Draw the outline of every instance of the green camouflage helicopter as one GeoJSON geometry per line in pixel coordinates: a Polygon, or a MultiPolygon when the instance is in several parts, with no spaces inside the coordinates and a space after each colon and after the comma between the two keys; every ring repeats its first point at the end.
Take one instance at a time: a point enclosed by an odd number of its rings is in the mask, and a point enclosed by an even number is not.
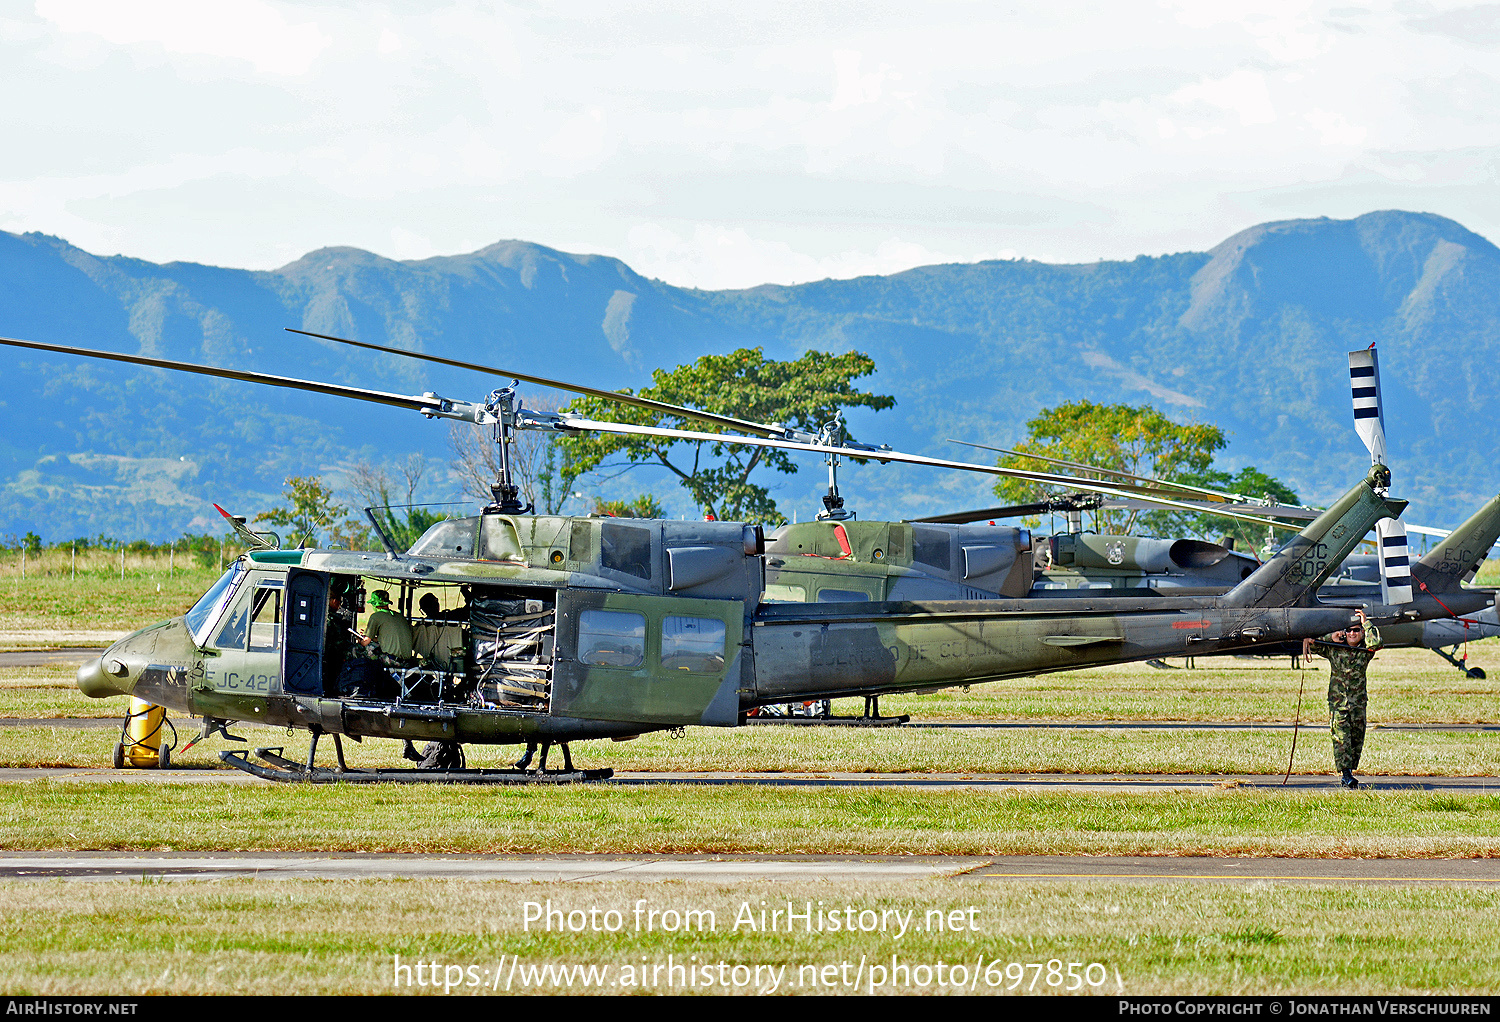
{"type": "MultiPolygon", "coordinates": [[[[1318,605],[1312,595],[1377,521],[1399,515],[1406,503],[1382,496],[1390,472],[1378,465],[1263,566],[1222,596],[1192,596],[1160,591],[1155,599],[918,599],[802,604],[764,602],[767,545],[759,529],[734,523],[613,520],[527,515],[510,474],[506,445],[514,428],[643,432],[716,440],[724,434],[671,431],[532,412],[518,406],[514,386],[494,391],[481,403],[390,393],[111,352],[0,338],[0,343],[352,398],[492,427],[502,453],[494,503],[478,516],[440,522],[405,551],[252,550],[237,561],[185,616],[134,632],[79,669],[79,688],[91,697],[134,696],[203,719],[205,736],[242,720],[307,729],[314,737],[306,763],[292,763],[266,750],[220,754],[237,767],[280,781],[445,780],[455,782],[578,780],[608,776],[608,771],[574,771],[567,743],[592,738],[620,739],[685,725],[736,726],[757,706],[801,700],[919,691],[1092,666],[1236,649],[1324,634],[1353,620],[1350,610],[1318,605]],[[418,621],[420,659],[349,670],[337,655],[354,605],[372,588],[386,589],[406,614],[422,595],[437,594],[464,619],[418,621]],[[447,753],[432,758],[439,770],[343,770],[341,737],[427,740],[447,753]],[[537,770],[464,770],[463,744],[540,744],[544,756],[537,770]],[[341,769],[316,768],[318,737],[333,734],[341,769]],[[562,745],[565,769],[546,771],[547,749],[562,745]]],[[[993,472],[992,467],[920,457],[665,405],[671,413],[746,432],[738,442],[851,458],[993,472]]],[[[508,373],[553,387],[582,388],[508,373]]],[[[984,550],[975,564],[1002,555],[984,550]]]]}
{"type": "MultiPolygon", "coordinates": [[[[1066,515],[1069,530],[1039,543],[1034,596],[1073,597],[1081,590],[1112,589],[1119,595],[1137,594],[1147,588],[1188,587],[1201,594],[1225,592],[1260,561],[1229,546],[1194,540],[1167,540],[1083,533],[1081,510],[1159,507],[1162,496],[1213,514],[1256,522],[1270,529],[1295,528],[1286,522],[1315,516],[1319,509],[1203,488],[1034,455],[1026,455],[1068,469],[1111,477],[1103,484],[1073,476],[1031,473],[1022,477],[1064,485],[1100,485],[1100,493],[1068,493],[1035,504],[1011,508],[994,508],[916,520],[920,522],[962,523],[979,519],[1052,512],[1066,515]]],[[[1452,532],[1386,519],[1376,529],[1377,554],[1352,554],[1318,593],[1322,603],[1362,608],[1381,625],[1385,645],[1427,647],[1471,677],[1484,678],[1484,671],[1454,654],[1463,643],[1500,634],[1494,590],[1466,588],[1500,534],[1500,497],[1495,497],[1452,532]],[[1437,538],[1434,547],[1417,561],[1410,561],[1407,531],[1437,538]]],[[[1354,424],[1374,464],[1388,465],[1377,351],[1373,346],[1348,353],[1354,424]]],[[[966,444],[1007,455],[1018,452],[977,444],[966,444]]],[[[1298,655],[1295,645],[1276,651],[1280,655],[1298,655]]]]}

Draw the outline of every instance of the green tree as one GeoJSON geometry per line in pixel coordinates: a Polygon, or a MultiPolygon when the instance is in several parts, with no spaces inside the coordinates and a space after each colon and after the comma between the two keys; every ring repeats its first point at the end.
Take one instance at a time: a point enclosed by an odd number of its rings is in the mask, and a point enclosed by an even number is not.
{"type": "MultiPolygon", "coordinates": [[[[1281,503],[1298,504],[1301,500],[1289,487],[1253,466],[1246,466],[1235,473],[1214,469],[1179,476],[1173,481],[1254,497],[1272,498],[1281,503]]],[[[1267,537],[1267,527],[1209,514],[1184,516],[1186,531],[1207,538],[1228,537],[1234,539],[1237,550],[1253,551],[1265,544],[1267,537]]]]}
{"type": "MultiPolygon", "coordinates": [[[[1045,410],[1028,423],[1028,438],[1013,449],[1023,454],[1003,456],[997,464],[1004,467],[1077,476],[1105,483],[1113,480],[1107,473],[1060,466],[1025,456],[1032,454],[1154,479],[1297,504],[1299,498],[1289,487],[1251,465],[1233,473],[1212,467],[1213,455],[1227,444],[1222,430],[1209,424],[1178,424],[1151,406],[1098,405],[1082,400],[1045,410]]],[[[1098,532],[1166,536],[1194,535],[1209,538],[1232,537],[1238,549],[1253,550],[1265,543],[1266,527],[1213,515],[1158,511],[1104,511],[1095,515],[1098,532]]],[[[1021,503],[1068,491],[1070,487],[1003,478],[995,486],[996,494],[1009,502],[1021,503]]]]}
{"type": "MultiPolygon", "coordinates": [[[[830,354],[810,351],[797,361],[767,361],[760,349],[741,349],[730,354],[705,356],[690,365],[653,372],[653,385],[640,391],[641,396],[756,422],[779,423],[814,433],[840,409],[859,406],[878,410],[893,407],[895,398],[854,389],[851,381],[875,372],[874,360],[861,353],[830,354]]],[[[774,524],[785,521],[765,486],[750,481],[751,474],[761,467],[792,475],[798,466],[785,451],[719,442],[602,434],[561,437],[564,479],[603,467],[664,466],[675,475],[700,509],[720,519],[774,524]]],[[[571,403],[567,410],[595,419],[710,433],[726,433],[725,428],[586,396],[571,403]]]]}
{"type": "Polygon", "coordinates": [[[654,496],[644,492],[632,500],[604,500],[596,497],[591,514],[627,518],[658,519],[663,517],[664,509],[654,496]]]}
{"type": "MultiPolygon", "coordinates": [[[[1152,406],[1102,405],[1079,400],[1045,410],[1028,422],[1028,438],[1012,447],[1019,454],[1001,456],[999,467],[1078,476],[1103,482],[1112,479],[1106,473],[1063,467],[1025,455],[1037,455],[1157,479],[1172,479],[1182,475],[1208,472],[1215,452],[1227,445],[1221,429],[1207,424],[1178,424],[1152,406]]],[[[1170,527],[1170,522],[1156,514],[1141,515],[1138,511],[1103,511],[1096,514],[1097,531],[1129,534],[1138,524],[1154,532],[1170,527]]],[[[997,496],[1009,503],[1024,503],[1069,491],[1069,487],[1002,477],[993,488],[997,496]]]]}
{"type": "Polygon", "coordinates": [[[332,525],[345,514],[347,508],[334,502],[334,492],[316,476],[293,476],[286,479],[283,495],[286,505],[275,507],[257,516],[255,520],[291,530],[287,538],[287,546],[315,544],[318,533],[332,525]]]}
{"type": "MultiPolygon", "coordinates": [[[[419,454],[413,454],[392,469],[365,461],[357,462],[347,470],[348,481],[362,509],[366,507],[398,549],[408,549],[434,524],[445,519],[447,515],[414,504],[415,496],[426,470],[426,460],[419,454]]],[[[351,549],[379,548],[379,541],[362,515],[340,522],[330,535],[331,541],[351,549]]]]}

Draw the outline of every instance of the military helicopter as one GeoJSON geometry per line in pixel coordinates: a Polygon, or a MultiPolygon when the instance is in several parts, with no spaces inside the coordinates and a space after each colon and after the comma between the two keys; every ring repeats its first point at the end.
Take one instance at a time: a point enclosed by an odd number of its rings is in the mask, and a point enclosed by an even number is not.
{"type": "MultiPolygon", "coordinates": [[[[1088,509],[1166,507],[1158,498],[1166,496],[1205,512],[1254,521],[1273,529],[1294,528],[1288,522],[1315,516],[1319,509],[1155,479],[1029,453],[1025,456],[1067,469],[1112,477],[1103,483],[1068,475],[1020,475],[1061,485],[1098,486],[1100,493],[1073,492],[1029,505],[988,509],[917,519],[921,522],[963,523],[981,519],[1052,512],[1065,514],[1068,528],[1038,546],[1038,573],[1031,595],[1071,598],[1081,590],[1110,589],[1121,595],[1139,593],[1142,588],[1189,587],[1200,593],[1226,592],[1235,583],[1234,572],[1249,574],[1260,561],[1229,547],[1196,540],[1164,540],[1083,533],[1080,513],[1088,509]],[[1275,518],[1242,515],[1247,510],[1275,518]]],[[[1377,527],[1376,555],[1352,554],[1318,593],[1323,603],[1362,608],[1380,624],[1386,646],[1424,646],[1476,679],[1486,675],[1454,655],[1461,644],[1500,633],[1494,590],[1465,588],[1500,534],[1500,500],[1497,496],[1452,532],[1388,520],[1377,527]],[[1407,530],[1438,539],[1434,548],[1414,563],[1409,560],[1407,530]],[[1413,600],[1413,581],[1422,597],[1413,600]]],[[[1373,463],[1388,465],[1377,351],[1373,346],[1348,353],[1354,423],[1373,463]]],[[[1018,451],[954,441],[1005,455],[1018,451]]],[[[1295,645],[1275,653],[1296,655],[1295,645]]]]}
{"type": "MultiPolygon", "coordinates": [[[[568,743],[586,739],[621,739],[686,725],[737,726],[752,707],[790,701],[917,691],[1114,663],[1243,648],[1327,633],[1354,619],[1348,609],[1319,606],[1309,597],[1379,519],[1400,515],[1406,503],[1380,495],[1390,472],[1378,465],[1256,572],[1221,597],[1160,593],[1152,600],[1102,597],[1069,602],[1018,599],[763,603],[766,541],[757,527],[721,522],[620,521],[525,514],[504,450],[513,429],[662,431],[529,411],[518,405],[515,386],[495,390],[482,402],[392,393],[112,352],[2,338],[0,343],[351,398],[489,426],[502,451],[493,502],[480,516],[438,522],[405,552],[251,549],[184,616],[131,633],[78,671],[79,688],[90,697],[135,696],[203,719],[205,736],[240,720],[307,729],[314,738],[305,763],[290,762],[271,750],[220,753],[227,763],[269,779],[302,781],[437,780],[468,783],[602,779],[610,772],[574,770],[568,743]],[[395,592],[395,606],[408,614],[418,594],[462,595],[467,620],[422,622],[428,656],[395,666],[376,662],[353,679],[336,656],[350,607],[374,586],[395,592]],[[450,752],[433,771],[348,771],[342,758],[344,738],[425,739],[450,752]],[[461,750],[465,743],[541,745],[542,761],[537,769],[465,770],[461,750]],[[318,739],[332,734],[340,768],[317,768],[318,739]],[[547,771],[547,751],[561,745],[565,768],[547,771]]],[[[750,423],[739,442],[841,457],[991,472],[993,467],[933,459],[865,445],[827,443],[786,428],[750,423]]],[[[671,413],[723,423],[726,418],[674,407],[671,413]]],[[[674,431],[672,435],[715,440],[723,434],[674,431]]]]}

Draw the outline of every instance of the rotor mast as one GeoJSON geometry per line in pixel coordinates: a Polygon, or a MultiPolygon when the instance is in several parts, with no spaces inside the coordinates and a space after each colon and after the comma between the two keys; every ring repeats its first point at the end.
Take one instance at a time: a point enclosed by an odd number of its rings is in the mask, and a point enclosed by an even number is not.
{"type": "Polygon", "coordinates": [[[492,437],[498,448],[498,478],[491,486],[493,501],[482,510],[487,514],[529,514],[535,509],[532,503],[523,504],[520,498],[520,488],[514,481],[512,444],[516,441],[513,432],[517,424],[517,404],[516,395],[520,382],[517,378],[510,386],[492,391],[484,405],[491,422],[492,437]]]}
{"type": "MultiPolygon", "coordinates": [[[[816,515],[817,520],[845,521],[855,517],[855,513],[845,508],[845,502],[838,489],[837,473],[840,459],[836,450],[829,450],[825,457],[825,462],[828,467],[828,492],[821,498],[825,509],[816,515]]],[[[835,412],[834,419],[823,424],[817,443],[831,448],[843,447],[844,437],[844,429],[841,409],[835,412]]]]}

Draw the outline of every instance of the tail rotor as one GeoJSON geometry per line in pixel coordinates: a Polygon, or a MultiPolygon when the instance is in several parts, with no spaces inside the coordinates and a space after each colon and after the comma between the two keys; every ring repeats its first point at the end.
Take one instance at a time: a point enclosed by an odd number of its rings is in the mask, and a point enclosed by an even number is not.
{"type": "MultiPolygon", "coordinates": [[[[1348,353],[1355,428],[1370,454],[1373,463],[1390,468],[1384,425],[1377,351],[1372,346],[1348,353]]],[[[1376,524],[1376,531],[1382,586],[1382,602],[1391,605],[1410,603],[1413,598],[1409,551],[1406,526],[1400,519],[1383,519],[1376,524]]],[[[1378,491],[1382,497],[1387,494],[1387,488],[1378,491]]]]}

